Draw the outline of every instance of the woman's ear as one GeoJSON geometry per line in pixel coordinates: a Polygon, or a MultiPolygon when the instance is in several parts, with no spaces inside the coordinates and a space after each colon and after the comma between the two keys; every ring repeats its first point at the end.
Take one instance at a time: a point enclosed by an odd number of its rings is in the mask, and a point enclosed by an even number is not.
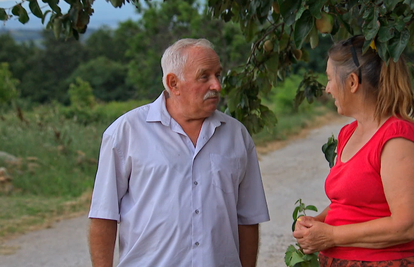
{"type": "Polygon", "coordinates": [[[355,73],[351,73],[348,78],[348,84],[351,93],[356,93],[358,90],[360,85],[359,81],[359,77],[355,73]]]}
{"type": "Polygon", "coordinates": [[[170,91],[170,93],[178,95],[179,94],[178,85],[178,79],[176,75],[172,73],[168,73],[166,77],[166,83],[170,91]]]}

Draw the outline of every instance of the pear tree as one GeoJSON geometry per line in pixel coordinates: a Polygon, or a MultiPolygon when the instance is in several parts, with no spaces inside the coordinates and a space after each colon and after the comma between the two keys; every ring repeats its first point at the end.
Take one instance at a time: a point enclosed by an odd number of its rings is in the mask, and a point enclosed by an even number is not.
{"type": "MultiPolygon", "coordinates": [[[[223,91],[226,97],[226,112],[244,123],[251,133],[256,133],[263,129],[276,123],[276,117],[271,110],[262,103],[262,98],[290,74],[293,66],[299,61],[309,59],[309,50],[318,46],[321,36],[329,36],[336,41],[360,34],[366,37],[363,52],[372,47],[385,62],[398,60],[402,53],[414,43],[414,0],[250,0],[205,0],[212,18],[238,24],[247,42],[251,44],[251,50],[243,65],[229,70],[223,77],[223,91]]],[[[62,36],[79,38],[79,35],[85,32],[90,18],[93,14],[93,0],[64,0],[70,6],[67,11],[63,11],[59,0],[19,0],[10,8],[0,8],[0,20],[5,21],[15,16],[23,24],[29,20],[29,12],[41,20],[44,25],[55,33],[56,37],[62,36]],[[29,1],[28,11],[22,4],[29,1]]],[[[311,103],[322,94],[324,86],[318,82],[316,74],[309,70],[298,87],[294,104],[299,105],[305,100],[311,103]]],[[[129,3],[139,10],[145,5],[152,5],[151,0],[106,0],[119,9],[129,3]]]]}

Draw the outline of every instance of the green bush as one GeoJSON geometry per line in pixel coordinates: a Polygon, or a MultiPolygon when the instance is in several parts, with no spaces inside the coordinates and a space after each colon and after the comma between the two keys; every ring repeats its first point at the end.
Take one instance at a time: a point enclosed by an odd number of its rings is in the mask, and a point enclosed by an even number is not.
{"type": "Polygon", "coordinates": [[[17,116],[12,112],[5,114],[0,122],[0,150],[15,156],[20,160],[6,166],[13,179],[13,185],[16,192],[45,196],[63,196],[76,197],[92,188],[93,184],[102,133],[109,124],[118,117],[129,110],[149,101],[129,101],[120,103],[116,102],[105,104],[97,104],[92,108],[77,110],[64,107],[57,103],[35,107],[30,111],[25,111],[22,115],[24,120],[19,120],[17,116]],[[87,114],[89,123],[79,123],[79,119],[83,114],[87,114]],[[67,117],[70,112],[74,112],[72,117],[67,117]],[[84,111],[88,113],[80,113],[84,111]]]}
{"type": "Polygon", "coordinates": [[[13,79],[12,74],[9,70],[9,64],[7,63],[0,63],[0,103],[3,107],[6,104],[10,104],[10,100],[11,101],[17,98],[18,94],[17,88],[16,88],[19,83],[18,79],[13,79]]]}

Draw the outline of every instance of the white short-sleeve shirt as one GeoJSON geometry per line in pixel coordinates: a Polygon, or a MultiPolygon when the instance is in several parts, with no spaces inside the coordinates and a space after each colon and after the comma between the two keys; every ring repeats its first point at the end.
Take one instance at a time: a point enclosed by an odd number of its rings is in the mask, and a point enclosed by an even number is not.
{"type": "Polygon", "coordinates": [[[134,109],[119,118],[104,131],[89,218],[113,219],[119,222],[120,267],[152,267],[157,266],[168,267],[240,267],[239,252],[238,225],[255,224],[270,220],[263,188],[255,146],[249,134],[243,125],[235,119],[218,111],[204,121],[195,147],[179,125],[166,110],[164,93],[157,100],[150,104],[134,109]]]}

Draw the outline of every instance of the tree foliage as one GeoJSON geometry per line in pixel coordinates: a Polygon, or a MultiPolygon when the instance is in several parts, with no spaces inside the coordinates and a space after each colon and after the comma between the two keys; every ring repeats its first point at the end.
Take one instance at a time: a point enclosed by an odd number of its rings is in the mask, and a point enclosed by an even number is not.
{"type": "MultiPolygon", "coordinates": [[[[276,122],[275,115],[263,104],[262,99],[274,87],[292,73],[296,64],[309,56],[309,50],[318,47],[321,36],[328,35],[335,41],[354,35],[361,34],[365,36],[364,52],[371,46],[376,48],[380,57],[386,62],[390,60],[396,61],[414,40],[414,0],[349,0],[221,0],[206,0],[209,16],[217,21],[218,28],[208,37],[221,48],[226,49],[220,41],[226,36],[220,29],[225,29],[227,25],[237,24],[244,37],[244,42],[250,45],[250,51],[240,66],[230,66],[223,80],[223,91],[226,96],[227,112],[244,123],[251,133],[255,133],[276,122]],[[218,22],[226,23],[224,26],[218,22]]],[[[116,7],[121,7],[130,1],[140,13],[145,11],[142,23],[135,28],[136,33],[128,50],[136,52],[131,58],[128,79],[131,86],[142,84],[141,90],[151,92],[153,85],[145,83],[149,80],[155,81],[157,73],[148,71],[148,66],[153,66],[156,61],[143,60],[144,57],[154,59],[165,45],[182,36],[194,37],[198,35],[190,29],[204,28],[204,20],[193,10],[198,4],[194,1],[164,1],[161,9],[157,9],[158,2],[152,2],[148,0],[106,0],[116,7]],[[149,41],[144,35],[150,31],[156,39],[149,44],[141,41],[149,41]],[[141,71],[145,80],[135,75],[134,69],[141,71]]],[[[69,13],[62,13],[58,0],[42,0],[51,8],[45,11],[39,8],[38,0],[30,0],[29,10],[52,29],[57,37],[62,36],[79,38],[79,34],[85,32],[93,11],[93,0],[66,0],[70,5],[69,13]],[[45,18],[50,13],[48,22],[45,18]]],[[[323,87],[317,80],[314,73],[306,73],[297,94],[296,101],[299,105],[303,100],[312,101],[321,94],[323,87]]],[[[27,12],[22,6],[19,1],[10,9],[0,8],[0,21],[16,17],[23,23],[27,22],[27,12]]],[[[235,50],[226,50],[228,55],[235,50]]]]}
{"type": "Polygon", "coordinates": [[[81,78],[77,78],[75,83],[70,83],[70,87],[68,92],[70,97],[71,106],[73,106],[80,109],[85,108],[92,108],[95,104],[95,100],[94,96],[92,92],[92,89],[88,82],[83,81],[81,78]]]}
{"type": "Polygon", "coordinates": [[[128,69],[126,65],[109,59],[103,56],[99,56],[94,58],[85,63],[80,64],[67,80],[67,84],[73,83],[79,79],[88,82],[93,90],[93,95],[95,95],[97,99],[107,102],[115,100],[116,101],[125,101],[134,97],[135,94],[134,89],[126,85],[126,73],[128,69]]]}
{"type": "Polygon", "coordinates": [[[18,80],[13,78],[12,74],[9,70],[9,64],[4,62],[0,64],[0,79],[1,83],[0,84],[0,104],[3,105],[8,102],[18,97],[18,92],[16,86],[17,86],[19,82],[18,80]]]}

